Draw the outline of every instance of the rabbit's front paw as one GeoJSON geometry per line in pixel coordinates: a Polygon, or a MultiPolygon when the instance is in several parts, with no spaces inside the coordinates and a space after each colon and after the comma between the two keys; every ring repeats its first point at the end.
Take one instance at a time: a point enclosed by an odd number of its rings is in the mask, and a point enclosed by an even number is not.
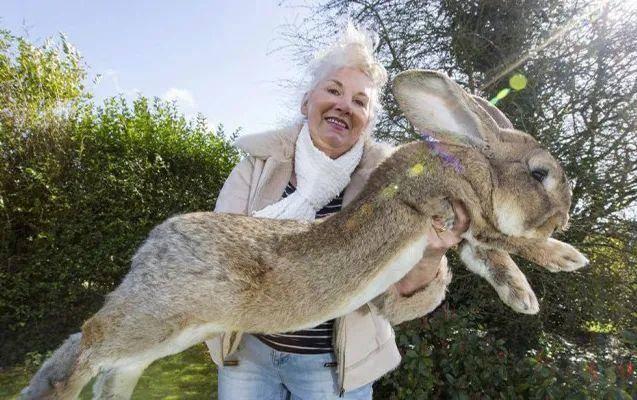
{"type": "Polygon", "coordinates": [[[546,243],[547,261],[543,266],[551,272],[572,271],[579,269],[588,265],[589,261],[585,256],[572,246],[568,244],[555,239],[549,238],[546,243]]]}
{"type": "Polygon", "coordinates": [[[462,260],[470,270],[485,278],[493,286],[501,300],[515,311],[520,313],[531,314],[536,314],[539,310],[539,305],[536,297],[532,289],[525,276],[512,259],[509,254],[501,250],[476,248],[465,242],[461,247],[460,254],[462,260]]]}
{"type": "Polygon", "coordinates": [[[524,275],[520,272],[519,274],[508,275],[502,284],[493,284],[494,287],[502,301],[509,306],[516,312],[527,314],[535,314],[539,312],[539,304],[533,290],[524,275]]]}

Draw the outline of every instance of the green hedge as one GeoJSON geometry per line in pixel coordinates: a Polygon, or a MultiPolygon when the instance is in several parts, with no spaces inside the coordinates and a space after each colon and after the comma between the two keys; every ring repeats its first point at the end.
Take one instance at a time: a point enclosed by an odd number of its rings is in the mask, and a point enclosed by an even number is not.
{"type": "Polygon", "coordinates": [[[100,307],[104,295],[114,288],[128,269],[131,256],[153,226],[172,215],[190,211],[213,209],[218,191],[239,156],[220,132],[208,130],[203,120],[186,121],[171,104],[139,98],[130,106],[120,99],[110,99],[101,109],[83,108],[70,117],[49,116],[35,124],[16,126],[0,125],[0,152],[4,166],[1,177],[0,211],[2,215],[0,261],[0,366],[22,361],[26,352],[45,351],[57,346],[66,335],[77,330],[83,321],[100,307]]]}

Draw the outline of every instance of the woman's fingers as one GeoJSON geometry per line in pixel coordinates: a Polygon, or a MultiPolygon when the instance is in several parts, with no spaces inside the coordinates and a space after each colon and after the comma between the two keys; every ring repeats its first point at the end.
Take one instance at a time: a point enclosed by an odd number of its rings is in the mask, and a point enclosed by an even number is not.
{"type": "Polygon", "coordinates": [[[432,225],[435,231],[439,233],[443,232],[447,230],[443,221],[442,217],[438,216],[434,216],[432,219],[432,225]]]}
{"type": "Polygon", "coordinates": [[[452,230],[450,230],[443,232],[438,234],[438,235],[440,239],[443,243],[445,248],[448,249],[458,244],[462,239],[457,233],[452,230]]]}
{"type": "Polygon", "coordinates": [[[446,251],[447,249],[456,245],[462,240],[461,236],[468,228],[470,224],[470,220],[468,212],[462,202],[458,200],[451,200],[451,204],[454,211],[455,217],[453,227],[450,229],[446,229],[442,218],[438,217],[432,218],[432,228],[434,235],[430,232],[428,235],[429,242],[429,246],[446,251]]]}

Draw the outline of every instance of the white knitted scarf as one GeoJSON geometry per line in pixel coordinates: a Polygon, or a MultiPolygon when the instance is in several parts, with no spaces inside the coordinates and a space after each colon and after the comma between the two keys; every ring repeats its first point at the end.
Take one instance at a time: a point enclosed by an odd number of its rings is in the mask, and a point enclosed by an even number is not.
{"type": "Polygon", "coordinates": [[[332,159],[315,147],[312,141],[306,124],[305,123],[298,136],[295,149],[294,166],[296,177],[296,188],[295,192],[275,203],[253,213],[252,216],[277,219],[290,219],[311,221],[315,219],[316,213],[342,192],[349,183],[351,174],[359,163],[363,153],[364,140],[362,135],[354,146],[346,153],[336,159],[332,159]]]}

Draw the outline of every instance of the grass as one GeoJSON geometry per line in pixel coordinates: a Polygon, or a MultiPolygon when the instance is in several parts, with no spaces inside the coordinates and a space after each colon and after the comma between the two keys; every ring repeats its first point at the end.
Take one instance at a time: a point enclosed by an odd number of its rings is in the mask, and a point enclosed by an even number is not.
{"type": "MultiPolygon", "coordinates": [[[[216,369],[207,352],[205,346],[201,344],[193,347],[182,353],[156,361],[146,370],[138,383],[132,398],[136,400],[170,400],[183,399],[188,400],[211,399],[216,400],[217,377],[216,369]]],[[[22,367],[13,367],[13,368],[0,372],[0,400],[16,400],[19,393],[27,384],[31,376],[35,371],[22,367]]],[[[91,383],[83,391],[80,398],[84,400],[91,399],[91,383]]]]}

